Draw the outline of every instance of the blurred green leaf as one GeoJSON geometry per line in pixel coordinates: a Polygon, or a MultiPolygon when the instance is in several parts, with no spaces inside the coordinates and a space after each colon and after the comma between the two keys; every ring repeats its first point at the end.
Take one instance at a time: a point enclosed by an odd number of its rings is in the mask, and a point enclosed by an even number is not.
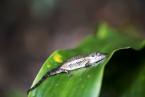
{"type": "Polygon", "coordinates": [[[138,71],[137,74],[134,74],[134,78],[131,84],[121,96],[122,97],[145,97],[145,91],[144,93],[145,87],[145,60],[144,63],[141,63],[142,66],[140,67],[142,68],[138,68],[140,69],[136,71],[138,71]]]}
{"type": "Polygon", "coordinates": [[[139,51],[136,51],[132,49],[124,50],[122,50],[114,54],[112,58],[109,62],[107,66],[106,67],[104,74],[104,79],[102,87],[101,96],[99,97],[145,97],[145,91],[144,93],[145,87],[145,48],[139,51]]]}
{"type": "Polygon", "coordinates": [[[96,36],[90,36],[85,39],[79,46],[73,49],[65,50],[60,50],[56,51],[50,56],[48,58],[43,65],[34,81],[32,86],[37,83],[46,72],[62,64],[60,64],[60,63],[65,60],[77,55],[88,54],[92,52],[97,52],[95,51],[106,53],[108,54],[108,56],[104,63],[101,64],[96,67],[84,69],[77,70],[72,72],[72,77],[67,74],[60,74],[49,78],[37,88],[31,92],[29,93],[28,97],[97,97],[99,96],[102,80],[105,65],[106,65],[114,53],[115,52],[121,49],[125,49],[132,48],[138,50],[142,48],[144,46],[145,42],[143,39],[141,39],[125,35],[124,35],[120,32],[118,32],[114,29],[112,29],[105,24],[100,25],[100,26],[96,36]]]}

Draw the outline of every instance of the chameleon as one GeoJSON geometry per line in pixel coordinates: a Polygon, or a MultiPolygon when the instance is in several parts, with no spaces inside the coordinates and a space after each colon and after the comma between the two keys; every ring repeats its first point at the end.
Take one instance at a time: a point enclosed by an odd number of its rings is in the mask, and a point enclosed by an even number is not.
{"type": "Polygon", "coordinates": [[[69,72],[77,69],[84,68],[92,66],[96,66],[106,58],[106,54],[97,52],[93,53],[92,53],[86,56],[77,56],[69,59],[60,66],[51,70],[52,71],[48,71],[38,82],[27,91],[27,94],[31,91],[38,87],[40,85],[42,85],[40,84],[48,78],[48,77],[56,75],[60,73],[69,73],[69,72]]]}

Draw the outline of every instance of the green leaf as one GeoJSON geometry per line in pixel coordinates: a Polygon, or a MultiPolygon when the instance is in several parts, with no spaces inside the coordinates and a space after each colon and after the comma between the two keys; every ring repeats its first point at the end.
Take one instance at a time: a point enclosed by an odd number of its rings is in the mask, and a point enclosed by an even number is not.
{"type": "Polygon", "coordinates": [[[138,70],[137,74],[134,74],[134,78],[130,86],[129,85],[129,89],[128,87],[127,90],[120,96],[123,97],[145,97],[145,92],[144,94],[145,86],[145,60],[144,62],[139,65],[142,65],[141,68],[138,69],[137,72],[138,70]]]}
{"type": "Polygon", "coordinates": [[[109,62],[105,70],[104,76],[104,80],[103,83],[100,97],[145,97],[145,91],[144,93],[145,87],[145,48],[143,49],[138,51],[131,49],[126,50],[122,50],[114,54],[110,61],[109,62]]]}
{"type": "Polygon", "coordinates": [[[85,54],[89,54],[92,52],[96,52],[96,51],[108,54],[107,58],[104,63],[98,65],[98,66],[91,68],[77,70],[72,72],[70,77],[68,74],[59,74],[55,76],[49,78],[37,88],[36,89],[29,93],[28,97],[98,97],[100,92],[102,81],[105,66],[111,58],[114,53],[115,52],[121,49],[125,49],[132,48],[137,50],[142,48],[144,46],[145,42],[143,39],[140,39],[133,37],[121,34],[121,32],[117,32],[115,29],[111,29],[108,25],[104,24],[100,24],[99,30],[96,36],[90,36],[85,39],[79,46],[73,49],[65,50],[60,50],[56,51],[50,56],[48,58],[43,65],[35,79],[32,86],[38,82],[45,73],[53,68],[55,68],[60,65],[66,60],[74,56],[79,55],[85,54]]]}

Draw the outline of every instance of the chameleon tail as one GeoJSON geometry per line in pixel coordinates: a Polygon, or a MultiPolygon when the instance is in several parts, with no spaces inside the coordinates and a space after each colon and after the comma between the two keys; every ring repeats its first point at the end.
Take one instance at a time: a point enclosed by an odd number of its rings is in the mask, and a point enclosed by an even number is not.
{"type": "Polygon", "coordinates": [[[31,91],[38,87],[41,83],[47,79],[49,75],[46,75],[42,77],[42,79],[31,88],[27,91],[27,94],[31,91]]]}
{"type": "Polygon", "coordinates": [[[38,82],[39,83],[37,83],[27,91],[27,94],[29,94],[29,92],[33,90],[39,86],[40,84],[41,86],[41,82],[42,83],[49,77],[57,74],[63,72],[63,70],[61,69],[53,69],[53,70],[46,73],[38,82]]]}

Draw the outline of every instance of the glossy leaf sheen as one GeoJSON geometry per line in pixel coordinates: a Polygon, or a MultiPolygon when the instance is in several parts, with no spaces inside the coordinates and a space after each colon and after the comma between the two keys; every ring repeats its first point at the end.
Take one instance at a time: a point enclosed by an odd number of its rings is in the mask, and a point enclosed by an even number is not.
{"type": "Polygon", "coordinates": [[[78,55],[89,54],[96,51],[106,53],[108,54],[107,58],[104,63],[101,64],[95,67],[94,67],[83,69],[73,71],[70,75],[68,74],[59,74],[55,76],[51,77],[50,77],[42,84],[37,88],[31,92],[30,92],[28,97],[98,97],[100,92],[103,75],[104,69],[105,66],[115,52],[121,49],[125,49],[129,48],[138,49],[142,48],[145,43],[142,39],[137,39],[133,37],[130,37],[126,35],[121,34],[121,33],[109,28],[106,24],[102,24],[104,25],[101,25],[99,30],[96,36],[90,36],[83,41],[79,46],[73,49],[65,50],[60,50],[56,51],[50,56],[48,58],[43,65],[41,69],[38,74],[33,83],[33,85],[37,83],[45,73],[53,68],[55,68],[60,65],[63,65],[61,64],[56,62],[53,58],[56,54],[58,54],[62,56],[62,58],[64,61],[74,56],[78,55]]]}

